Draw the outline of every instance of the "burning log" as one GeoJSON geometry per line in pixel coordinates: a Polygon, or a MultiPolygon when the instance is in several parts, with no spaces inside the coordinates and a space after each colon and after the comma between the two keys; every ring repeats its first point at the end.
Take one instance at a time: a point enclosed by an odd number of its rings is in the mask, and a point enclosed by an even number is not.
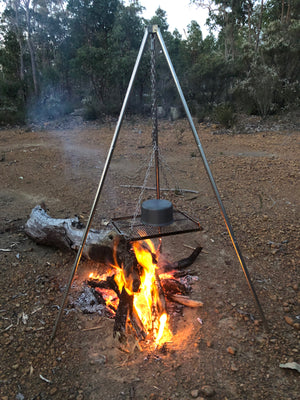
{"type": "Polygon", "coordinates": [[[129,314],[132,309],[133,305],[133,295],[129,295],[125,287],[123,287],[119,297],[119,303],[116,314],[113,332],[113,337],[117,337],[121,343],[127,342],[126,341],[126,325],[129,314]]]}
{"type": "Polygon", "coordinates": [[[158,295],[157,306],[157,310],[159,315],[161,315],[166,312],[166,304],[164,292],[162,287],[159,275],[156,269],[155,274],[155,286],[157,290],[158,295]]]}
{"type": "MultiPolygon", "coordinates": [[[[125,339],[126,323],[129,315],[130,321],[138,339],[142,340],[146,338],[147,334],[144,329],[143,325],[133,304],[131,304],[133,296],[127,295],[122,291],[121,294],[115,280],[115,275],[110,275],[105,280],[101,280],[92,277],[87,280],[87,285],[94,289],[105,289],[113,290],[119,298],[119,302],[122,303],[120,307],[117,308],[118,311],[115,317],[116,321],[114,328],[114,336],[118,336],[123,342],[125,339]]],[[[94,294],[96,298],[101,297],[100,302],[102,303],[103,298],[99,292],[96,290],[94,294]]]]}
{"type": "MultiPolygon", "coordinates": [[[[192,300],[185,296],[190,289],[173,277],[160,277],[160,273],[173,270],[182,275],[184,269],[193,263],[201,251],[202,247],[197,247],[190,256],[174,263],[164,262],[157,256],[158,252],[150,241],[146,243],[139,242],[133,242],[111,230],[107,229],[102,231],[90,230],[83,251],[83,257],[110,265],[114,270],[112,275],[97,279],[90,277],[87,282],[94,292],[97,299],[102,303],[109,290],[115,292],[113,305],[106,301],[106,305],[116,311],[113,335],[122,343],[126,342],[128,324],[131,324],[133,330],[139,341],[145,339],[150,331],[157,345],[164,333],[169,333],[167,325],[166,298],[170,301],[175,301],[191,307],[199,307],[203,303],[192,300]],[[142,310],[143,306],[147,307],[144,315],[142,310]]],[[[36,206],[32,211],[31,215],[25,226],[25,233],[37,243],[54,246],[59,248],[78,249],[81,244],[84,228],[78,218],[62,219],[51,218],[42,206],[36,206]]]]}
{"type": "MultiPolygon", "coordinates": [[[[149,247],[149,243],[135,242],[131,243],[122,238],[116,240],[118,250],[118,254],[115,253],[116,265],[111,267],[116,269],[113,275],[95,278],[90,277],[87,282],[89,286],[99,291],[109,289],[114,291],[117,295],[119,299],[119,304],[116,311],[113,335],[118,338],[121,343],[126,343],[127,339],[127,328],[130,323],[136,336],[139,341],[144,340],[150,331],[155,340],[162,334],[161,323],[162,320],[167,321],[167,311],[166,300],[179,303],[191,307],[201,307],[203,303],[189,298],[185,295],[191,290],[189,286],[175,279],[176,272],[182,273],[184,271],[174,271],[167,273],[159,274],[157,266],[157,256],[153,249],[149,247]],[[151,305],[146,314],[151,313],[150,319],[139,315],[141,309],[139,303],[139,297],[141,293],[145,289],[144,285],[146,276],[151,271],[151,288],[144,299],[144,304],[149,302],[149,296],[151,300],[151,305]],[[140,309],[138,313],[135,303],[140,309]]],[[[193,252],[192,256],[172,264],[167,264],[167,269],[175,265],[180,266],[184,265],[188,266],[195,258],[195,254],[200,254],[201,248],[199,247],[196,252],[193,252]]]]}
{"type": "Polygon", "coordinates": [[[101,280],[91,277],[87,280],[88,287],[89,286],[93,288],[108,289],[112,290],[116,293],[119,298],[120,296],[120,292],[118,286],[115,281],[114,277],[116,276],[114,275],[110,276],[108,276],[105,280],[101,280]]]}
{"type": "Polygon", "coordinates": [[[132,247],[132,243],[123,236],[116,236],[114,243],[114,253],[115,265],[121,265],[126,283],[126,287],[129,291],[134,292],[138,292],[141,282],[140,278],[141,272],[140,267],[136,258],[134,251],[132,247]]]}

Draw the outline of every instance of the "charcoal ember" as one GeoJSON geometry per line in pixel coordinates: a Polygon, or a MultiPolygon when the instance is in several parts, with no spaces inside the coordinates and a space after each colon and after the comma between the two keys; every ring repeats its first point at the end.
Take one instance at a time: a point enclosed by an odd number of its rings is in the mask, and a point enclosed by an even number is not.
{"type": "Polygon", "coordinates": [[[170,278],[166,278],[168,279],[161,279],[161,284],[165,295],[167,296],[171,294],[187,294],[190,290],[190,288],[185,286],[185,285],[178,280],[170,278]]]}

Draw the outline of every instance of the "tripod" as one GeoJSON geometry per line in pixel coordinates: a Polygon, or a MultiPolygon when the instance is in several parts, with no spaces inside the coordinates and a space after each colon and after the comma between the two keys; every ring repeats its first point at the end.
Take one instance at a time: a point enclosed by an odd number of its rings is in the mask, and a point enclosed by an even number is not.
{"type": "MultiPolygon", "coordinates": [[[[145,29],[145,31],[127,90],[120,113],[112,140],[100,180],[80,247],[79,247],[64,295],[62,303],[52,332],[51,341],[55,336],[60,323],[71,285],[76,271],[78,267],[96,209],[103,187],[116,144],[124,117],[125,112],[142,56],[144,52],[146,43],[149,36],[151,37],[151,46],[152,48],[156,37],[160,44],[168,65],[180,98],[198,149],[215,196],[228,233],[232,244],[257,308],[262,319],[266,331],[268,331],[268,325],[247,268],[227,214],[208,163],[201,143],[190,112],[184,96],[178,79],[170,58],[159,28],[156,24],[145,29]]],[[[160,196],[159,191],[158,157],[156,152],[155,156],[156,164],[156,177],[157,199],[160,196]]],[[[154,124],[153,131],[153,137],[157,145],[157,128],[154,124]]]]}

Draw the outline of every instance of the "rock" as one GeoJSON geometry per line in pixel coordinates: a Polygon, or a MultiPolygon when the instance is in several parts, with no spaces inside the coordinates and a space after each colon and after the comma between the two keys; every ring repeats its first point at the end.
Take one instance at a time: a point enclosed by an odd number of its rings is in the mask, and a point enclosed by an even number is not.
{"type": "Polygon", "coordinates": [[[234,347],[230,346],[227,348],[227,352],[232,355],[235,355],[236,353],[236,349],[234,347]]]}
{"type": "Polygon", "coordinates": [[[106,363],[106,356],[104,355],[99,355],[97,359],[94,360],[95,363],[102,365],[106,363]]]}
{"type": "Polygon", "coordinates": [[[238,367],[234,364],[231,364],[231,371],[235,372],[238,371],[238,367]]]}
{"type": "Polygon", "coordinates": [[[162,106],[158,106],[157,109],[157,117],[160,118],[164,118],[166,115],[166,111],[164,107],[162,106]]]}
{"type": "Polygon", "coordinates": [[[204,385],[203,387],[202,385],[201,391],[203,395],[207,397],[211,397],[214,396],[215,392],[215,390],[212,386],[208,385],[204,385]]]}
{"type": "Polygon", "coordinates": [[[199,394],[199,390],[197,389],[195,389],[190,392],[192,398],[197,398],[199,394]]]}
{"type": "Polygon", "coordinates": [[[265,342],[265,338],[262,336],[257,336],[255,339],[258,344],[264,344],[265,342]]]}
{"type": "Polygon", "coordinates": [[[289,316],[284,316],[284,318],[287,324],[291,325],[292,327],[294,323],[294,322],[293,318],[289,316]]]}
{"type": "Polygon", "coordinates": [[[52,387],[49,393],[51,396],[52,396],[57,393],[58,389],[56,387],[52,387]]]}
{"type": "Polygon", "coordinates": [[[170,107],[170,119],[173,121],[178,120],[181,116],[181,111],[179,107],[170,107]]]}

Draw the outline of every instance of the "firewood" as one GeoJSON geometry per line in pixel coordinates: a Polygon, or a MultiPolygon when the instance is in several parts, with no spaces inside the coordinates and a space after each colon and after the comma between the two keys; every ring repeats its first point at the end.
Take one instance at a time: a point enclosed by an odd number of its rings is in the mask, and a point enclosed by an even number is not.
{"type": "Polygon", "coordinates": [[[155,276],[155,285],[157,289],[158,293],[157,309],[159,316],[166,312],[166,302],[164,293],[159,276],[159,275],[156,269],[155,276]]]}
{"type": "Polygon", "coordinates": [[[176,263],[175,264],[175,269],[183,269],[188,267],[192,265],[202,250],[202,246],[198,246],[192,253],[189,257],[180,260],[176,263]]]}
{"type": "Polygon", "coordinates": [[[128,294],[128,293],[124,287],[123,288],[119,298],[119,303],[116,314],[113,332],[113,337],[117,337],[120,342],[125,343],[126,341],[126,327],[127,321],[129,314],[131,308],[132,310],[133,300],[133,296],[128,294]]]}
{"type": "Polygon", "coordinates": [[[132,248],[132,243],[123,236],[120,235],[115,237],[114,242],[114,246],[117,251],[117,258],[116,263],[122,267],[123,273],[126,283],[126,287],[132,292],[138,292],[141,283],[140,276],[140,266],[139,266],[133,249],[132,248]]]}
{"type": "Polygon", "coordinates": [[[133,295],[128,294],[128,293],[124,287],[119,297],[119,304],[116,313],[113,333],[113,337],[117,337],[121,343],[126,343],[127,339],[126,334],[127,321],[129,320],[135,333],[138,340],[143,340],[146,338],[147,334],[139,317],[133,305],[133,295]]]}
{"type": "Polygon", "coordinates": [[[111,289],[112,290],[116,293],[119,298],[120,296],[120,292],[118,287],[114,279],[114,275],[110,276],[108,276],[105,280],[101,280],[101,281],[97,279],[91,278],[86,281],[87,284],[93,288],[111,289]]]}
{"type": "Polygon", "coordinates": [[[163,260],[163,261],[158,263],[158,265],[160,273],[163,272],[167,272],[175,270],[182,270],[192,265],[202,250],[202,246],[197,246],[199,247],[195,248],[191,255],[187,257],[176,262],[167,262],[163,260]]]}
{"type": "Polygon", "coordinates": [[[130,321],[135,332],[138,340],[143,340],[146,338],[147,334],[144,328],[142,321],[141,321],[135,308],[133,304],[130,314],[130,321]]]}
{"type": "Polygon", "coordinates": [[[203,302],[195,300],[193,300],[185,296],[177,294],[173,294],[175,295],[171,295],[170,297],[173,301],[186,306],[194,308],[203,306],[203,302]]]}

